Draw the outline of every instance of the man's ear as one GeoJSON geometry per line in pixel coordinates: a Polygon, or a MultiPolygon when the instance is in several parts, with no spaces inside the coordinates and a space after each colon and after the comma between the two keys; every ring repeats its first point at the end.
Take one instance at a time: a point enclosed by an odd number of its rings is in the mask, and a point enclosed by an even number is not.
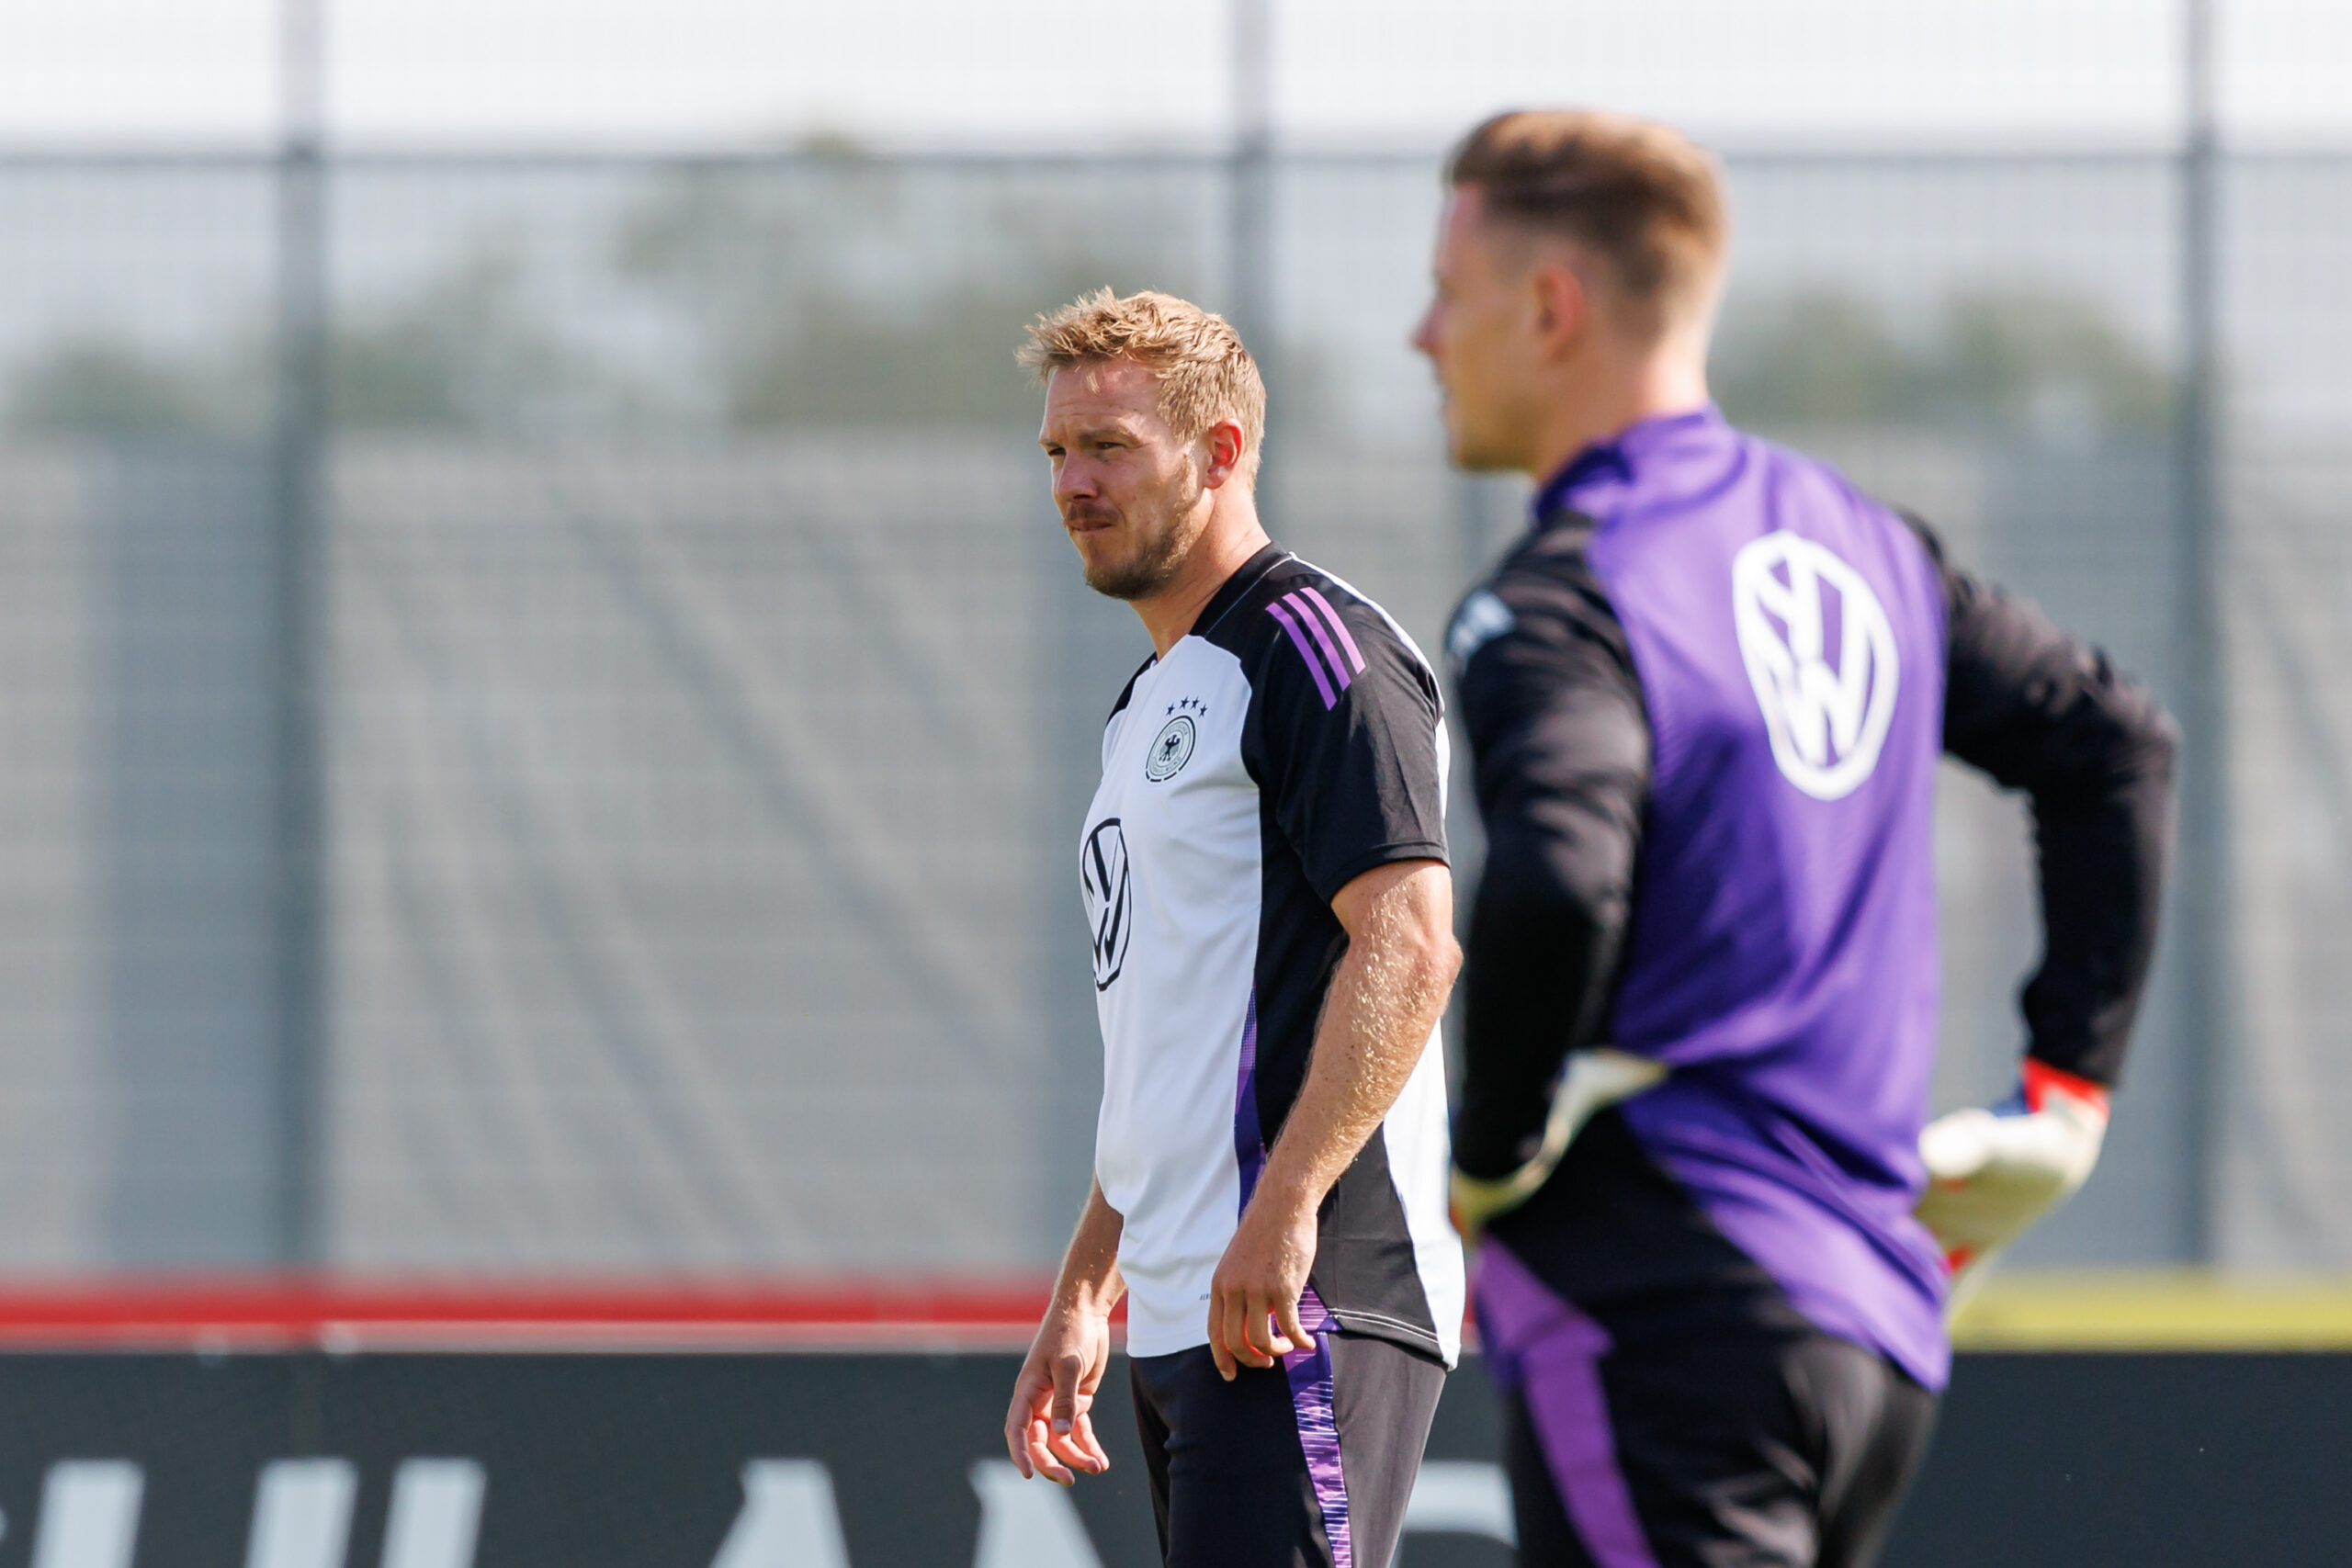
{"type": "Polygon", "coordinates": [[[1239,471],[1245,450],[1245,438],[1238,422],[1227,420],[1213,423],[1204,434],[1207,453],[1207,462],[1203,477],[1204,488],[1219,489],[1239,471]]]}
{"type": "Polygon", "coordinates": [[[1564,358],[1587,331],[1593,304],[1591,294],[1577,270],[1564,258],[1546,258],[1530,268],[1525,284],[1532,295],[1530,301],[1532,335],[1546,359],[1564,358]]]}

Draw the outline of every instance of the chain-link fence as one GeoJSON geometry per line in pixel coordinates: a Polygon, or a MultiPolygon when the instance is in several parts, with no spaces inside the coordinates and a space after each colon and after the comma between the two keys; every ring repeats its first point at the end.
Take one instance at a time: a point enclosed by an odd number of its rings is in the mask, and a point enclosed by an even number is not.
{"type": "MultiPolygon", "coordinates": [[[[1271,146],[1031,155],[866,151],[842,139],[723,156],[582,152],[16,152],[0,161],[0,1262],[16,1269],[307,1260],[352,1269],[947,1270],[1032,1268],[1052,1258],[1084,1188],[1099,1061],[1072,867],[1101,716],[1146,646],[1130,615],[1080,586],[1031,445],[1038,400],[1010,358],[1024,318],[1096,284],[1172,288],[1238,314],[1268,361],[1274,396],[1265,502],[1278,538],[1357,581],[1430,647],[1454,597],[1520,523],[1518,491],[1447,473],[1426,373],[1408,351],[1439,193],[1433,141],[1410,152],[1271,146]]],[[[2352,1023],[2352,645],[2351,152],[2085,145],[2053,133],[2050,148],[1726,148],[1740,239],[1715,387],[1733,417],[1819,451],[1941,525],[1961,558],[2038,597],[2195,716],[2216,808],[2189,817],[2191,895],[2169,931],[2105,1166],[2030,1251],[2068,1260],[2352,1265],[2352,1075],[2334,1048],[2352,1023]]],[[[2023,813],[1955,771],[1939,830],[1948,954],[1943,1103],[1998,1093],[2018,1044],[2013,994],[2037,947],[2023,813]]],[[[1302,63],[1294,94],[1332,90],[1302,63]]]]}

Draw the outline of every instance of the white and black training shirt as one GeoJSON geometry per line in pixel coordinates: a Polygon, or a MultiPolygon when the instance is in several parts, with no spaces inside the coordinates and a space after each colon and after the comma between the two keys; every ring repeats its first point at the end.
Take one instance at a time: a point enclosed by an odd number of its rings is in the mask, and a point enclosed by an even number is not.
{"type": "MultiPolygon", "coordinates": [[[[1129,1292],[1128,1347],[1136,1357],[1169,1354],[1204,1345],[1211,1278],[1304,1079],[1327,990],[1348,942],[1330,900],[1357,875],[1397,860],[1443,859],[1445,746],[1439,684],[1418,648],[1383,610],[1337,579],[1269,545],[1225,582],[1185,637],[1131,680],[1105,727],[1102,779],[1084,825],[1080,870],[1106,1062],[1094,1168],[1105,1198],[1125,1221],[1119,1259],[1129,1292]]],[[[1444,1211],[1449,1150],[1442,1053],[1435,1032],[1398,1101],[1323,1203],[1309,1288],[1342,1331],[1392,1339],[1455,1360],[1464,1301],[1462,1254],[1444,1211]]]]}

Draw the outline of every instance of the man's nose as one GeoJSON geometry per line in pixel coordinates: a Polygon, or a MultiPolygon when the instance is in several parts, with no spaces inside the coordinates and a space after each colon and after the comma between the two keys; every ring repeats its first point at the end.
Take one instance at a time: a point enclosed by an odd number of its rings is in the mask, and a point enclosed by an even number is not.
{"type": "Polygon", "coordinates": [[[1065,458],[1054,476],[1053,493],[1057,500],[1081,499],[1094,495],[1097,488],[1091,465],[1073,455],[1065,458]]]}
{"type": "Polygon", "coordinates": [[[1419,320],[1409,340],[1412,347],[1424,355],[1435,359],[1436,350],[1434,327],[1435,307],[1431,306],[1419,320]]]}

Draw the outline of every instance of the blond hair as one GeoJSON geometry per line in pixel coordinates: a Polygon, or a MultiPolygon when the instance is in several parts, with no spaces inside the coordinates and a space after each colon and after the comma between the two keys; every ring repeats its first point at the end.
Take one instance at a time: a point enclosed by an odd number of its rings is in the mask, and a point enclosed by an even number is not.
{"type": "Polygon", "coordinates": [[[1600,111],[1506,111],[1478,125],[1457,145],[1446,166],[1449,186],[1478,189],[1489,218],[1533,231],[1562,235],[1589,248],[1613,274],[1623,294],[1660,329],[1709,316],[1719,284],[1730,231],[1727,208],[1715,162],[1701,146],[1668,126],[1600,111]]]}
{"type": "Polygon", "coordinates": [[[1190,442],[1219,422],[1229,420],[1240,425],[1243,449],[1238,475],[1244,484],[1254,484],[1261,453],[1266,398],[1261,372],[1237,332],[1224,318],[1172,295],[1149,290],[1118,298],[1106,287],[1036,319],[1028,328],[1029,341],[1017,351],[1017,359],[1044,384],[1055,371],[1086,364],[1129,359],[1149,369],[1158,383],[1159,413],[1180,438],[1190,442]]]}

